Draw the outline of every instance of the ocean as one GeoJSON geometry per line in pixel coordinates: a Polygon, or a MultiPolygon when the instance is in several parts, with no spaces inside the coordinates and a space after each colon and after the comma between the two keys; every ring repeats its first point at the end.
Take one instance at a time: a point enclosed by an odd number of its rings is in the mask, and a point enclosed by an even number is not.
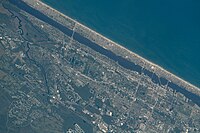
{"type": "Polygon", "coordinates": [[[41,0],[44,2],[54,8],[76,20],[116,42],[154,63],[159,65],[178,76],[191,83],[199,87],[200,87],[200,53],[199,55],[200,47],[200,1],[196,0],[171,0],[165,1],[155,0],[151,1],[147,0],[126,0],[122,1],[118,0],[72,0],[41,0]]]}

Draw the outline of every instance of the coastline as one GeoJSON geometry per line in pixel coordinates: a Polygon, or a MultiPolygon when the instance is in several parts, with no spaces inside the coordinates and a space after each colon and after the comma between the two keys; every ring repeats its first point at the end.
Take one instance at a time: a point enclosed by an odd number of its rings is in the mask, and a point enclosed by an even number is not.
{"type": "MultiPolygon", "coordinates": [[[[160,66],[157,65],[153,63],[133,52],[129,50],[117,43],[116,43],[100,34],[82,24],[71,18],[58,11],[47,5],[39,0],[34,0],[36,5],[36,8],[35,6],[31,4],[31,2],[27,0],[22,0],[25,2],[29,5],[32,6],[38,10],[40,10],[38,6],[37,8],[37,4],[40,4],[45,7],[49,9],[46,10],[51,10],[56,13],[69,20],[74,22],[77,25],[91,33],[96,35],[103,39],[105,41],[109,43],[109,45],[105,44],[98,44],[104,48],[108,49],[113,52],[116,53],[121,56],[145,68],[150,71],[155,73],[159,76],[161,76],[169,80],[169,81],[173,81],[176,84],[186,88],[188,90],[196,94],[200,95],[200,91],[199,88],[186,81],[175,75],[166,70],[160,66]]],[[[90,38],[89,38],[90,40],[92,39],[90,38]]],[[[54,17],[53,19],[55,19],[54,17]]]]}

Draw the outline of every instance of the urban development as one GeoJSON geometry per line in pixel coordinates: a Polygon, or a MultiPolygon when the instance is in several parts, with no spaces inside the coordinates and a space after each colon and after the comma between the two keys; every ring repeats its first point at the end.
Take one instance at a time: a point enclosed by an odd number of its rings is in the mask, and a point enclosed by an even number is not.
{"type": "Polygon", "coordinates": [[[105,133],[174,133],[200,133],[200,90],[196,87],[157,66],[134,54],[74,20],[60,13],[38,0],[1,0],[0,3],[0,133],[105,133]]]}

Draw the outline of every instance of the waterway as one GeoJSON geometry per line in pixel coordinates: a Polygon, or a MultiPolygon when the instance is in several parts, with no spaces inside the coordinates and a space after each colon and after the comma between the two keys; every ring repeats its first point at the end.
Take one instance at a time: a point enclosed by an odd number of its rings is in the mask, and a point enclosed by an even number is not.
{"type": "MultiPolygon", "coordinates": [[[[96,44],[92,42],[88,39],[75,32],[73,38],[82,44],[87,46],[100,53],[117,62],[122,66],[127,69],[129,69],[133,71],[136,71],[140,73],[144,73],[144,74],[149,76],[152,80],[154,82],[158,84],[163,84],[167,82],[167,80],[163,78],[161,78],[163,82],[159,82],[159,79],[157,75],[145,69],[142,69],[142,67],[131,62],[121,57],[116,55],[112,52],[108,50],[103,48],[96,44]]],[[[12,3],[20,8],[20,9],[25,11],[36,17],[41,20],[49,24],[63,32],[65,34],[69,36],[73,35],[72,34],[72,30],[71,30],[66,27],[62,25],[50,18],[40,12],[29,6],[25,3],[20,0],[8,0],[12,3]]],[[[169,82],[168,85],[170,87],[174,90],[181,93],[187,97],[187,98],[192,100],[195,103],[200,106],[200,97],[197,95],[192,93],[181,87],[177,85],[172,82],[169,82]]]]}
{"type": "Polygon", "coordinates": [[[158,64],[171,72],[199,87],[200,87],[200,56],[199,52],[200,48],[200,0],[166,0],[168,1],[155,0],[98,0],[41,0],[45,3],[67,15],[75,19],[94,30],[119,43],[130,50],[155,63],[158,64]]]}

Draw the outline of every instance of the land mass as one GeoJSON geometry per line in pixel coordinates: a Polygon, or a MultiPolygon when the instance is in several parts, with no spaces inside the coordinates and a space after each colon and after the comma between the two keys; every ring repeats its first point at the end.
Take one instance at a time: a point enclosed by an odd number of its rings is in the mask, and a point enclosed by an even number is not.
{"type": "Polygon", "coordinates": [[[130,132],[200,132],[200,92],[199,88],[187,82],[165,70],[157,65],[152,63],[112,41],[50,7],[38,0],[4,0],[0,2],[0,45],[0,90],[2,93],[0,97],[1,102],[0,107],[0,132],[20,132],[33,133],[31,132],[44,133],[50,132],[59,133],[67,133],[74,132],[78,133],[103,132],[132,133],[130,132]]]}
{"type": "Polygon", "coordinates": [[[73,29],[75,24],[77,24],[75,28],[76,32],[83,36],[87,38],[98,45],[102,46],[103,48],[107,49],[120,56],[144,68],[153,73],[156,73],[159,77],[163,77],[170,81],[172,81],[176,84],[180,86],[184,87],[195,93],[200,94],[199,88],[186,81],[167,71],[161,67],[147,60],[127,49],[107,38],[89,28],[85,26],[73,19],[56,10],[45,4],[39,0],[30,1],[28,0],[23,0],[28,4],[51,18],[56,21],[63,25],[72,30],[73,29]]]}

